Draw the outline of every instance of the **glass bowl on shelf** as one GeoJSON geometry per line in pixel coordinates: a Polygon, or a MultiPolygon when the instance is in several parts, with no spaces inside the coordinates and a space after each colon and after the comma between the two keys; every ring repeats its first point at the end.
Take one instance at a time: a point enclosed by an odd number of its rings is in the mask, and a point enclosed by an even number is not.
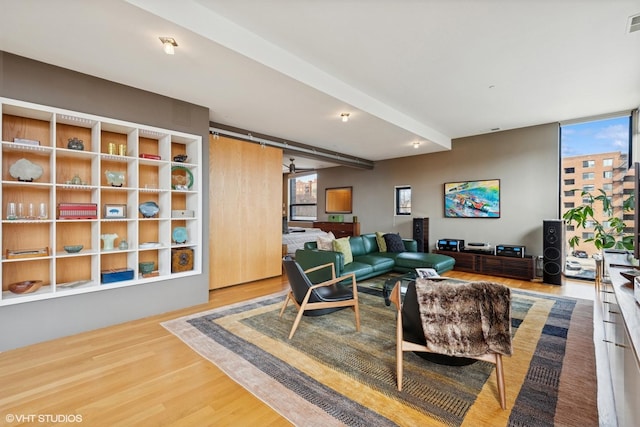
{"type": "Polygon", "coordinates": [[[150,201],[146,201],[148,202],[141,203],[139,206],[139,211],[145,219],[146,218],[151,218],[157,215],[159,211],[159,207],[156,202],[150,201]]]}

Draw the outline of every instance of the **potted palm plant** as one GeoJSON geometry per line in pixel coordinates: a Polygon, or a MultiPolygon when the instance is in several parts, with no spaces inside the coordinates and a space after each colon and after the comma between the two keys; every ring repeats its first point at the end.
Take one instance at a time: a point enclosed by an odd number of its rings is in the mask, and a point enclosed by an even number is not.
{"type": "MultiPolygon", "coordinates": [[[[584,239],[584,243],[592,243],[598,251],[609,249],[634,250],[634,236],[625,233],[626,226],[622,218],[613,216],[613,206],[609,197],[604,190],[599,189],[596,196],[586,191],[582,191],[583,204],[567,210],[563,215],[568,225],[573,225],[577,228],[589,230],[593,229],[593,237],[584,239]]],[[[622,201],[623,212],[633,211],[634,207],[634,196],[631,195],[622,201]]],[[[573,250],[580,244],[581,236],[575,235],[569,239],[568,243],[573,250]]]]}

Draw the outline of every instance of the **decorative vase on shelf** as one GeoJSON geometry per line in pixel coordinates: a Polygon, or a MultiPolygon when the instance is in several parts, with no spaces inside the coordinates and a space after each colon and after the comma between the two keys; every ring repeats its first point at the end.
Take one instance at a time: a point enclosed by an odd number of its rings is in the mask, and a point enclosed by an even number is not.
{"type": "Polygon", "coordinates": [[[122,239],[118,246],[119,249],[122,250],[126,250],[130,247],[125,239],[122,239]]]}
{"type": "Polygon", "coordinates": [[[101,238],[103,241],[103,249],[106,250],[113,250],[114,248],[114,242],[118,235],[114,233],[112,234],[103,234],[102,233],[101,238]]]}
{"type": "Polygon", "coordinates": [[[110,171],[106,170],[105,173],[107,181],[111,186],[118,187],[122,187],[125,181],[125,172],[121,171],[110,171]]]}

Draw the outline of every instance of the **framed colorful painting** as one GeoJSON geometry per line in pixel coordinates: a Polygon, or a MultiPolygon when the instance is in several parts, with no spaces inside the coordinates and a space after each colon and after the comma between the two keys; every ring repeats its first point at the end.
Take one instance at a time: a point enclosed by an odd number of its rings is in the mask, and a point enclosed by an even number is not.
{"type": "Polygon", "coordinates": [[[500,179],[493,179],[491,180],[479,180],[473,181],[451,182],[444,184],[444,206],[446,218],[500,218],[500,179]]]}

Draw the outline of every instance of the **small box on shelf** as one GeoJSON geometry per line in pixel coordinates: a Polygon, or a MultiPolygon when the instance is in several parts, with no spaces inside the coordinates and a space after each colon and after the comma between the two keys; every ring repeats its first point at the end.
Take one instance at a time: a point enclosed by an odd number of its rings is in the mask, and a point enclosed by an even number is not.
{"type": "Polygon", "coordinates": [[[172,254],[171,259],[171,269],[172,273],[181,272],[186,271],[193,270],[194,265],[193,260],[194,253],[193,249],[189,248],[175,248],[171,250],[172,254]]]}
{"type": "Polygon", "coordinates": [[[101,270],[101,282],[103,284],[116,282],[128,280],[132,280],[134,277],[134,269],[123,268],[119,269],[101,270]]]}
{"type": "Polygon", "coordinates": [[[194,216],[194,210],[172,210],[171,213],[171,217],[174,218],[193,218],[194,216]]]}
{"type": "Polygon", "coordinates": [[[142,273],[140,274],[142,278],[158,277],[159,275],[159,271],[157,270],[155,270],[148,273],[142,273]]]}
{"type": "Polygon", "coordinates": [[[58,219],[97,219],[97,204],[93,203],[58,203],[58,219]]]}

